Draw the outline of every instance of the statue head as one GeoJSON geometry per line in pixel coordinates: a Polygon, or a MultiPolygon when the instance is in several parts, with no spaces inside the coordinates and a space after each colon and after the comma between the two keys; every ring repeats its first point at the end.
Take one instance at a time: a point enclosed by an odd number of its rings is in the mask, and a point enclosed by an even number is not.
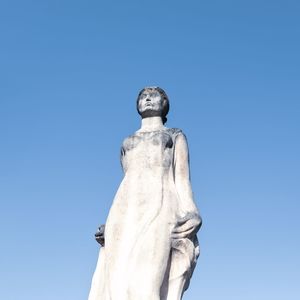
{"type": "Polygon", "coordinates": [[[164,90],[158,87],[145,87],[139,92],[137,100],[137,110],[143,119],[144,118],[156,116],[160,116],[164,124],[167,120],[166,116],[167,116],[169,109],[169,100],[164,90]]]}

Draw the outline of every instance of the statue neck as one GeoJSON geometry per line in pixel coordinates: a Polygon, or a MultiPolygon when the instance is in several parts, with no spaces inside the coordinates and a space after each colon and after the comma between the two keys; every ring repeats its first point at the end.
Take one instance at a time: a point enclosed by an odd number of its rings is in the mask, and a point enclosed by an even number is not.
{"type": "Polygon", "coordinates": [[[158,116],[153,116],[155,117],[151,117],[143,118],[141,122],[141,129],[140,127],[139,131],[152,131],[161,130],[165,128],[164,124],[163,126],[162,118],[158,116]]]}

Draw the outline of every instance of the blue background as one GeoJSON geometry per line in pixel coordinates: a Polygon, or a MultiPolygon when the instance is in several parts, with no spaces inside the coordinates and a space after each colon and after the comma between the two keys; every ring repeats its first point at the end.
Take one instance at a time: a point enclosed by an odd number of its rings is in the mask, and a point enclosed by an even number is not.
{"type": "Polygon", "coordinates": [[[87,298],[99,248],[93,237],[98,225],[104,223],[117,188],[122,178],[119,160],[121,140],[139,128],[140,119],[136,112],[135,103],[139,90],[146,85],[158,85],[165,89],[170,99],[171,107],[167,127],[181,127],[189,139],[192,181],[195,199],[205,222],[200,232],[201,256],[185,299],[266,300],[300,300],[300,234],[299,205],[300,151],[299,133],[300,127],[300,2],[295,0],[209,1],[153,1],[38,0],[34,1],[0,0],[0,258],[0,298],[7,300],[79,300],[87,298]]]}

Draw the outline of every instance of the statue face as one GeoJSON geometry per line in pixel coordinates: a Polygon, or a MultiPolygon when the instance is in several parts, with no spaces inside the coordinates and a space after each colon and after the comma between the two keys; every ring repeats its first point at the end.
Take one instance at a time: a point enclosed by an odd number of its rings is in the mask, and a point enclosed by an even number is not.
{"type": "Polygon", "coordinates": [[[138,103],[138,109],[140,113],[143,118],[147,117],[156,116],[160,116],[162,115],[163,105],[163,100],[159,92],[155,90],[146,90],[140,95],[138,103]]]}

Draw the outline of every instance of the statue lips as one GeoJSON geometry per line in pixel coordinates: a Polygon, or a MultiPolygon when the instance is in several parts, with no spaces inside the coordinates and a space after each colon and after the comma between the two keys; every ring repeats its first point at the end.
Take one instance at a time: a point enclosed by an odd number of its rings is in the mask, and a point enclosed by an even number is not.
{"type": "Polygon", "coordinates": [[[153,104],[150,102],[146,102],[144,109],[144,110],[148,110],[153,108],[153,104]]]}

